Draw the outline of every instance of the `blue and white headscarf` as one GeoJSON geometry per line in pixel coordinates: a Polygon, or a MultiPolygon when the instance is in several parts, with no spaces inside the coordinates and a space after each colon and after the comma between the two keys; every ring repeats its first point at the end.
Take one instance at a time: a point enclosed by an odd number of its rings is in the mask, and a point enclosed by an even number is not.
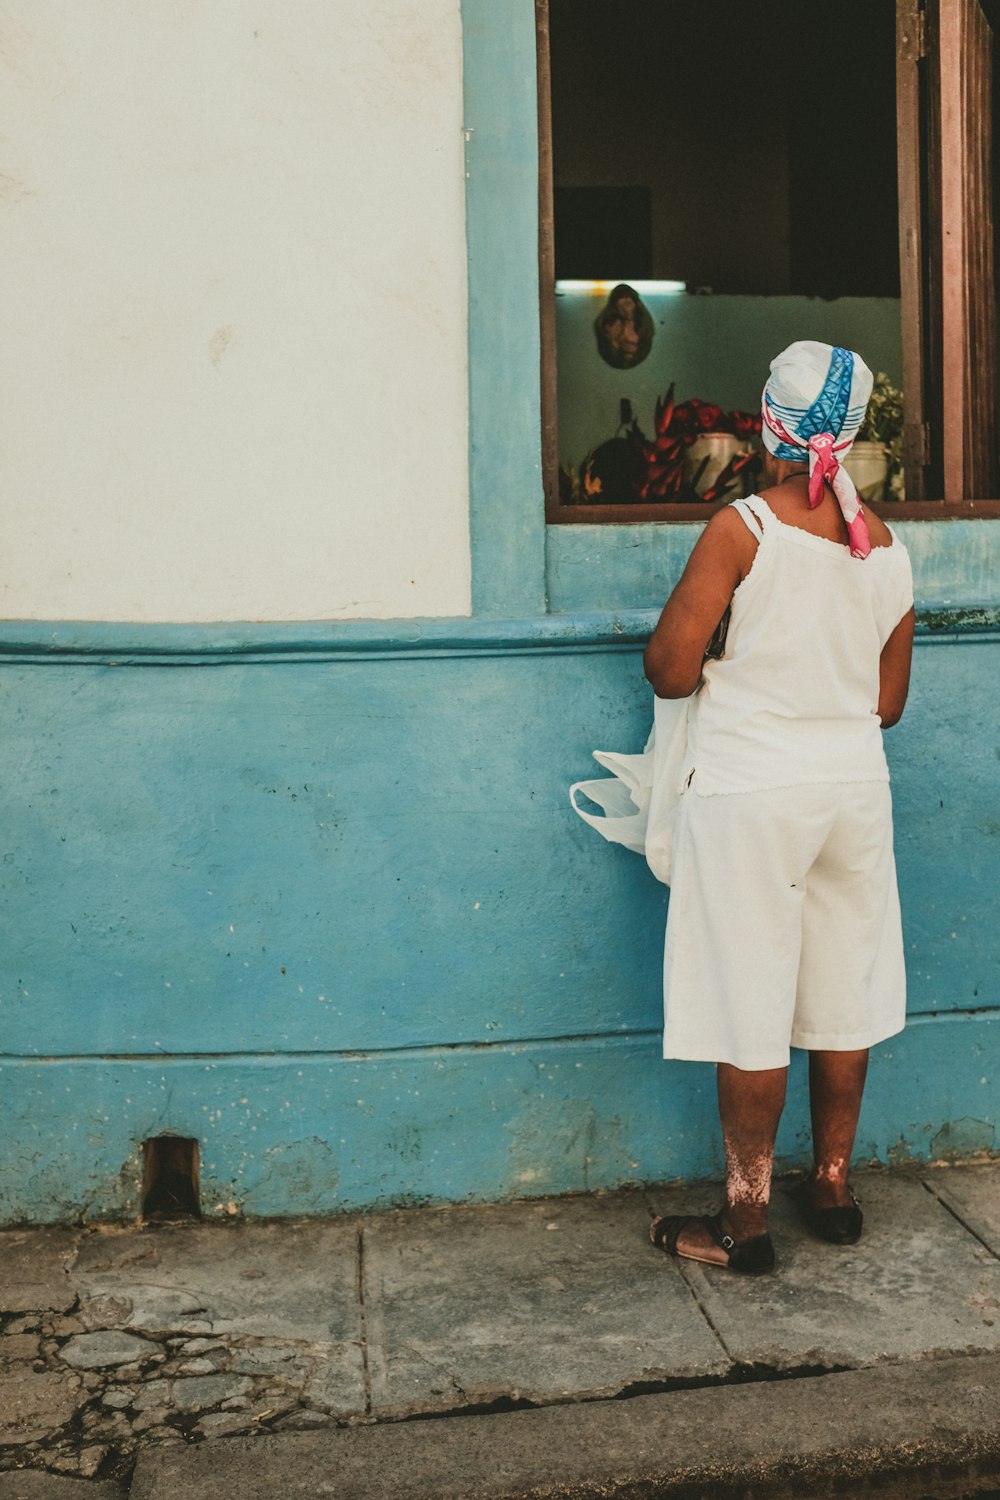
{"type": "Polygon", "coordinates": [[[767,450],[777,458],[809,464],[809,503],[813,508],[821,502],[827,485],[833,490],[847,525],[852,556],[866,558],[872,548],[855,486],[839,462],[852,446],[865,415],[873,384],[873,375],[860,356],[846,349],[812,341],[799,341],[792,344],[773,360],[762,398],[762,439],[767,450]]]}

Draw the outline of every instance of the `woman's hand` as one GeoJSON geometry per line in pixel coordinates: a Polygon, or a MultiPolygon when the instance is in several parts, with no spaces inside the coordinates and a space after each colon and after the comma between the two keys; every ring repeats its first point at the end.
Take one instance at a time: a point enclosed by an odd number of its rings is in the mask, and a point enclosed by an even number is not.
{"type": "Polygon", "coordinates": [[[727,507],[712,517],[692,551],[683,574],[665,606],[644,654],[644,672],[659,698],[683,698],[695,691],[701,679],[705,650],[738,585],[750,570],[758,544],[739,515],[727,507]]]}

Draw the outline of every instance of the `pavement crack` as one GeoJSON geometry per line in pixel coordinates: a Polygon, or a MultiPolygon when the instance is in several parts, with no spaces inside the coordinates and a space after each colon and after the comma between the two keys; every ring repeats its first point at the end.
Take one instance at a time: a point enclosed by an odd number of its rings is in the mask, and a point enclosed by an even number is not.
{"type": "Polygon", "coordinates": [[[369,1356],[368,1327],[365,1284],[365,1251],[363,1227],[359,1226],[357,1234],[357,1291],[358,1295],[363,1388],[364,1396],[364,1416],[371,1417],[373,1408],[372,1395],[372,1383],[369,1356]]]}
{"type": "Polygon", "coordinates": [[[687,1288],[698,1309],[731,1365],[735,1366],[737,1362],[720,1329],[712,1317],[707,1307],[699,1296],[696,1286],[686,1273],[682,1259],[678,1259],[678,1268],[682,1281],[687,1288]]]}
{"type": "Polygon", "coordinates": [[[630,1381],[617,1390],[595,1390],[568,1396],[525,1396],[509,1392],[467,1401],[457,1405],[381,1416],[377,1419],[378,1425],[400,1425],[417,1422],[429,1422],[457,1416],[469,1417],[486,1416],[522,1411],[627,1402],[639,1397],[788,1381],[822,1379],[829,1376],[855,1372],[856,1366],[838,1363],[825,1364],[807,1363],[785,1367],[758,1361],[736,1361],[728,1371],[715,1375],[666,1376],[630,1381]]]}
{"type": "Polygon", "coordinates": [[[1000,1260],[1000,1254],[976,1227],[963,1216],[950,1200],[949,1196],[943,1196],[928,1180],[921,1178],[921,1183],[924,1188],[994,1259],[1000,1260]]]}
{"type": "MultiPolygon", "coordinates": [[[[731,1366],[735,1368],[738,1362],[708,1310],[699,1296],[695,1285],[685,1272],[684,1258],[677,1257],[676,1263],[681,1279],[688,1291],[701,1315],[719,1344],[731,1366]]],[[[644,1192],[643,1196],[651,1220],[658,1216],[650,1193],[644,1192]]]]}

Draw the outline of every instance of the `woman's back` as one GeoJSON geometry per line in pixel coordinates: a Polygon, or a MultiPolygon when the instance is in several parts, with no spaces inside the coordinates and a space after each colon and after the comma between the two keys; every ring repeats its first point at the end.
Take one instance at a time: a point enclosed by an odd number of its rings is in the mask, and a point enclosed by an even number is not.
{"type": "Polygon", "coordinates": [[[878,517],[869,517],[872,551],[864,561],[851,557],[842,516],[835,505],[810,510],[792,481],[736,505],[748,524],[747,543],[752,550],[751,529],[759,538],[748,571],[734,593],[724,658],[706,663],[692,718],[688,769],[695,772],[693,788],[704,795],[824,782],[888,780],[878,716],[880,655],[891,634],[912,604],[912,581],[906,549],[878,517]]]}

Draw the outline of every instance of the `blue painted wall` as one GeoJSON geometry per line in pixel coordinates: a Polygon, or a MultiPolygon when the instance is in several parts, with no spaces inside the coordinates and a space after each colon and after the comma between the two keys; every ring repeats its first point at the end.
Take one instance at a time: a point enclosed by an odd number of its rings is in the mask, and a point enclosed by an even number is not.
{"type": "MultiPolygon", "coordinates": [[[[533,4],[465,0],[470,336],[470,446],[474,619],[216,628],[9,623],[0,630],[0,921],[0,1223],[130,1215],[139,1209],[142,1140],[166,1132],[199,1139],[205,1212],[297,1215],[419,1201],[488,1199],[714,1173],[720,1169],[711,1068],[659,1061],[660,959],[666,897],[637,858],[603,843],[570,812],[565,786],[591,769],[591,748],[640,746],[650,713],[640,647],[697,531],[692,526],[544,528],[539,463],[533,4]]],[[[890,739],[913,1024],[877,1051],[857,1149],[864,1159],[964,1155],[994,1148],[1000,1102],[995,1056],[1000,994],[992,899],[1000,877],[997,771],[1000,741],[999,532],[991,522],[903,523],[926,616],[917,649],[911,710],[890,739]]],[[[778,1148],[787,1163],[808,1153],[800,1058],[778,1148]]]]}
{"type": "MultiPolygon", "coordinates": [[[[436,645],[432,626],[418,647],[360,651],[358,638],[267,661],[119,665],[62,655],[8,660],[0,673],[4,712],[2,1026],[0,1221],[136,1212],[141,1140],[166,1131],[202,1141],[206,1211],[290,1214],[402,1202],[573,1190],[623,1181],[702,1175],[718,1167],[710,1068],[659,1062],[660,957],[666,895],[635,856],[601,843],[568,809],[566,782],[587,772],[591,747],[640,745],[650,708],[636,638],[650,618],[576,622],[575,640],[524,625],[502,644],[436,645]]],[[[996,694],[1000,641],[989,631],[921,635],[910,712],[890,741],[914,1027],[876,1065],[859,1148],[864,1156],[927,1155],[960,1119],[978,1120],[976,1140],[992,1146],[1000,1085],[989,1051],[1000,1003],[993,911],[998,865],[996,694]]],[[[780,1149],[788,1160],[805,1151],[803,1102],[793,1097],[780,1149]]]]}

